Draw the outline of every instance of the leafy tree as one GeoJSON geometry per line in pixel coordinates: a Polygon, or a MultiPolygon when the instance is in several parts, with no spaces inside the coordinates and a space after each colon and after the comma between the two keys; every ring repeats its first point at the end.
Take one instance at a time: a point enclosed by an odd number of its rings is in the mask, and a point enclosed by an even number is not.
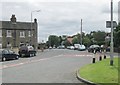
{"type": "Polygon", "coordinates": [[[49,46],[54,47],[52,46],[56,46],[56,47],[60,45],[60,40],[58,36],[54,35],[50,35],[48,39],[49,43],[49,46]]]}
{"type": "Polygon", "coordinates": [[[74,37],[72,41],[72,44],[79,44],[79,41],[77,37],[74,37]]]}
{"type": "Polygon", "coordinates": [[[89,37],[87,36],[86,35],[83,39],[83,44],[87,47],[89,47],[91,45],[91,41],[89,37]]]}
{"type": "Polygon", "coordinates": [[[104,31],[99,31],[95,32],[95,31],[91,33],[93,33],[92,36],[94,40],[94,44],[96,44],[100,45],[105,44],[105,40],[106,34],[104,31]]]}
{"type": "Polygon", "coordinates": [[[114,31],[114,43],[115,47],[120,47],[120,24],[119,24],[114,31]]]}

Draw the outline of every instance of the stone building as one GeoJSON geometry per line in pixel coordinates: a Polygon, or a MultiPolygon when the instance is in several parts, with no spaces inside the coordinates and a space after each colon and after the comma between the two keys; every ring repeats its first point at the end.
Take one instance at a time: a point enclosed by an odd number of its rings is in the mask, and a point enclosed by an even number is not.
{"type": "Polygon", "coordinates": [[[11,16],[10,21],[0,21],[0,43],[2,46],[2,48],[14,47],[18,47],[21,45],[19,44],[25,43],[23,44],[28,44],[33,45],[36,49],[37,47],[37,26],[38,28],[37,23],[37,19],[34,19],[34,22],[30,23],[32,22],[17,22],[17,20],[15,16],[16,15],[12,15],[12,18],[11,16]]]}

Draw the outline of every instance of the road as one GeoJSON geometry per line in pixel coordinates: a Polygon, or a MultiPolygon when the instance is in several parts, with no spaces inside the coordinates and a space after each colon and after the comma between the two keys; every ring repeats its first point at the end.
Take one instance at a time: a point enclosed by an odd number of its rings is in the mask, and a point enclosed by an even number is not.
{"type": "Polygon", "coordinates": [[[76,79],[76,74],[75,74],[78,69],[87,64],[90,64],[92,60],[92,54],[88,53],[85,51],[78,51],[63,49],[52,49],[50,50],[46,50],[43,52],[38,51],[37,56],[29,58],[21,58],[18,60],[14,60],[10,61],[2,62],[2,67],[0,69],[2,69],[2,82],[5,83],[81,83],[80,81],[76,79]]]}

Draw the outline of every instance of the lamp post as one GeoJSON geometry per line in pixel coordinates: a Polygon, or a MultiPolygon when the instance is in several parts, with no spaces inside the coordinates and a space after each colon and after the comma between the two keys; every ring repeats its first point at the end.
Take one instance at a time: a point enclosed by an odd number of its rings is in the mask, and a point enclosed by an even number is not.
{"type": "Polygon", "coordinates": [[[32,17],[34,12],[40,12],[42,10],[33,10],[35,11],[31,11],[31,31],[30,36],[31,34],[30,44],[32,44],[32,34],[33,36],[32,29],[32,17]]]}
{"type": "Polygon", "coordinates": [[[82,44],[82,18],[81,21],[81,36],[80,41],[81,39],[81,46],[82,44]]]}
{"type": "Polygon", "coordinates": [[[111,0],[111,42],[110,46],[111,44],[110,55],[110,65],[113,66],[113,0],[111,0]]]}

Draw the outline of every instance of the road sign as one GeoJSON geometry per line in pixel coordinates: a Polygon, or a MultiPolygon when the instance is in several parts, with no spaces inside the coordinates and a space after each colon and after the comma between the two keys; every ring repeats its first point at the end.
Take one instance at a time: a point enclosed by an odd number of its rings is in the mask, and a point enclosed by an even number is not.
{"type": "MultiPolygon", "coordinates": [[[[106,28],[111,28],[111,21],[106,21],[106,28]]],[[[113,21],[113,28],[116,28],[117,26],[117,22],[115,21],[113,21]]]]}

